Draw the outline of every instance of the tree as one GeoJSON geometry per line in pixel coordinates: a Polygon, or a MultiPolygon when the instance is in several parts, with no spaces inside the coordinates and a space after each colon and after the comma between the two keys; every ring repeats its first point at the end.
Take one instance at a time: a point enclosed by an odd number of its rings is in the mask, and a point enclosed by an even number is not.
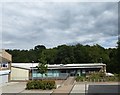
{"type": "Polygon", "coordinates": [[[80,44],[78,44],[74,46],[74,57],[76,62],[75,63],[89,63],[90,62],[90,57],[88,52],[88,49],[89,47],[86,46],[86,47],[80,44]],[[86,48],[87,47],[87,48],[86,48]]]}
{"type": "Polygon", "coordinates": [[[38,45],[34,47],[34,50],[38,50],[45,49],[47,48],[43,45],[38,45]]]}
{"type": "Polygon", "coordinates": [[[118,42],[117,55],[117,73],[119,73],[120,75],[120,37],[118,41],[118,42]]]}
{"type": "MultiPolygon", "coordinates": [[[[41,63],[39,65],[40,68],[39,69],[46,66],[45,64],[65,64],[80,63],[78,64],[85,63],[99,63],[101,62],[100,58],[102,58],[102,62],[107,65],[107,72],[115,73],[119,73],[120,71],[120,41],[118,41],[118,45],[117,48],[112,48],[106,49],[101,46],[97,44],[92,46],[79,44],[73,45],[61,45],[54,48],[48,49],[43,45],[38,45],[33,48],[35,49],[25,50],[20,50],[16,49],[12,50],[5,50],[12,55],[12,61],[13,63],[26,62],[32,62],[33,59],[35,63],[36,62],[37,62],[41,63]],[[40,61],[37,60],[40,58],[40,61]]],[[[40,70],[43,72],[44,72],[44,70],[40,70]]]]}
{"type": "Polygon", "coordinates": [[[41,58],[41,55],[42,51],[46,49],[47,48],[43,45],[38,45],[34,47],[34,51],[37,58],[37,62],[36,60],[37,63],[40,56],[41,58]]]}
{"type": "Polygon", "coordinates": [[[40,57],[39,63],[37,67],[37,69],[38,73],[42,74],[42,78],[43,80],[43,75],[44,73],[46,77],[47,75],[47,68],[48,70],[47,61],[46,62],[45,57],[41,58],[40,57]]]}
{"type": "Polygon", "coordinates": [[[57,49],[47,49],[43,50],[41,54],[41,58],[43,58],[45,55],[47,63],[50,64],[54,64],[57,56],[56,57],[57,53],[57,49]]]}
{"type": "Polygon", "coordinates": [[[74,59],[73,50],[72,46],[62,45],[60,47],[59,45],[57,49],[58,49],[57,55],[55,56],[57,56],[56,61],[57,63],[62,64],[69,64],[74,63],[74,59]]]}
{"type": "Polygon", "coordinates": [[[37,56],[35,51],[32,49],[31,48],[27,54],[28,58],[29,58],[29,62],[32,62],[34,60],[35,63],[38,62],[37,56]]]}

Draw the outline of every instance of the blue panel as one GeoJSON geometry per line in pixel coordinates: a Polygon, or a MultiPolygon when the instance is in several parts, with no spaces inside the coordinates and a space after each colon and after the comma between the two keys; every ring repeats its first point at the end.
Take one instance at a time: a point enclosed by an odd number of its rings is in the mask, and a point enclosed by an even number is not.
{"type": "MultiPolygon", "coordinates": [[[[60,73],[58,70],[49,70],[47,74],[47,76],[44,75],[46,74],[43,74],[43,77],[55,77],[59,77],[60,73]]],[[[34,78],[37,77],[42,77],[42,74],[38,73],[35,71],[33,71],[32,75],[34,78]]]]}

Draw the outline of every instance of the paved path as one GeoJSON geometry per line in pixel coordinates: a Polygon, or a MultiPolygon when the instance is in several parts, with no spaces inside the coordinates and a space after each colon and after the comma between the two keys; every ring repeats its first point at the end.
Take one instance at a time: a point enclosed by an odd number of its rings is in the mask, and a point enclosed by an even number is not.
{"type": "Polygon", "coordinates": [[[1,87],[0,88],[2,89],[2,93],[19,93],[23,91],[26,87],[26,82],[11,82],[9,83],[8,83],[5,85],[1,87]]]}
{"type": "Polygon", "coordinates": [[[74,77],[70,77],[66,80],[65,81],[63,84],[66,85],[72,85],[74,82],[75,78],[74,77]]]}
{"type": "MultiPolygon", "coordinates": [[[[117,93],[117,89],[116,86],[113,85],[118,85],[117,81],[116,83],[112,82],[114,83],[110,82],[112,83],[108,82],[105,82],[101,83],[103,82],[97,83],[99,82],[95,83],[86,83],[86,87],[84,82],[79,83],[75,83],[75,85],[73,84],[73,80],[74,79],[70,78],[66,80],[62,86],[56,89],[52,90],[25,90],[26,86],[26,82],[12,82],[8,83],[3,86],[1,87],[3,88],[0,87],[1,90],[2,88],[2,93],[31,93],[31,95],[34,93],[38,93],[38,95],[56,95],[58,93],[65,95],[69,95],[67,94],[74,95],[75,93],[79,94],[77,93],[83,93],[83,95],[85,94],[85,86],[86,88],[86,93],[87,91],[89,92],[98,91],[96,92],[100,91],[102,91],[98,89],[102,89],[103,92],[103,89],[104,88],[100,88],[104,86],[106,90],[104,90],[104,91],[108,91],[110,88],[112,92],[113,89],[115,93],[116,91],[117,93]],[[101,87],[99,86],[102,85],[101,87]],[[111,86],[112,85],[114,86],[111,86]]],[[[57,82],[60,83],[62,82],[57,82]]]]}
{"type": "Polygon", "coordinates": [[[74,79],[73,77],[70,77],[66,80],[65,81],[62,86],[54,90],[52,94],[50,95],[55,95],[59,93],[63,95],[69,95],[69,94],[71,91],[73,87],[74,79]]]}
{"type": "Polygon", "coordinates": [[[52,90],[25,90],[20,93],[31,93],[31,95],[34,93],[34,94],[43,95],[44,94],[45,95],[49,95],[54,91],[52,90]]]}
{"type": "MultiPolygon", "coordinates": [[[[7,95],[5,93],[12,93],[16,95],[17,93],[35,93],[35,94],[39,93],[39,95],[49,95],[54,91],[52,90],[25,90],[26,86],[26,82],[9,82],[11,83],[7,83],[1,87],[0,86],[1,92],[0,94],[5,95],[7,95]]],[[[12,95],[13,94],[11,94],[11,95],[12,95]]],[[[33,94],[31,94],[31,95],[32,95],[33,94]]]]}
{"type": "Polygon", "coordinates": [[[70,95],[80,94],[81,95],[85,95],[86,92],[87,94],[88,88],[89,85],[84,83],[76,83],[70,93],[70,95]]]}
{"type": "Polygon", "coordinates": [[[59,88],[55,89],[51,95],[56,95],[57,93],[61,93],[63,95],[67,95],[71,92],[73,85],[66,85],[68,86],[63,86],[59,88]]]}
{"type": "Polygon", "coordinates": [[[62,87],[52,90],[25,90],[26,86],[26,82],[11,82],[7,83],[4,85],[0,87],[0,89],[2,92],[3,93],[40,93],[38,94],[42,93],[40,94],[47,93],[45,94],[58,93],[69,93],[71,90],[73,86],[72,83],[73,85],[74,79],[73,77],[69,77],[68,79],[63,82],[64,81],[56,81],[57,86],[58,85],[61,85],[61,82],[63,84],[62,87]]]}

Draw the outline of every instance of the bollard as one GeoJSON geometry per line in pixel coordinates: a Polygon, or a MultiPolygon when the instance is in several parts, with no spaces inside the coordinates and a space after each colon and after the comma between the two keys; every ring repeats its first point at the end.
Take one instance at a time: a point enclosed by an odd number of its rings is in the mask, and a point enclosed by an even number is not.
{"type": "Polygon", "coordinates": [[[92,79],[90,79],[90,82],[92,82],[92,79]]]}
{"type": "Polygon", "coordinates": [[[95,83],[95,78],[94,81],[95,83]]]}

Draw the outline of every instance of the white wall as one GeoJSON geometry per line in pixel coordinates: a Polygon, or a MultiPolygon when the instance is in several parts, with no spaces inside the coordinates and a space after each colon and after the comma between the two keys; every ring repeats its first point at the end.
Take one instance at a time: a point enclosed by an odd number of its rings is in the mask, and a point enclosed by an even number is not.
{"type": "Polygon", "coordinates": [[[8,82],[8,75],[0,75],[0,84],[4,84],[4,83],[8,82]]]}
{"type": "Polygon", "coordinates": [[[11,67],[11,80],[29,80],[29,70],[19,68],[13,67],[11,67]]]}

